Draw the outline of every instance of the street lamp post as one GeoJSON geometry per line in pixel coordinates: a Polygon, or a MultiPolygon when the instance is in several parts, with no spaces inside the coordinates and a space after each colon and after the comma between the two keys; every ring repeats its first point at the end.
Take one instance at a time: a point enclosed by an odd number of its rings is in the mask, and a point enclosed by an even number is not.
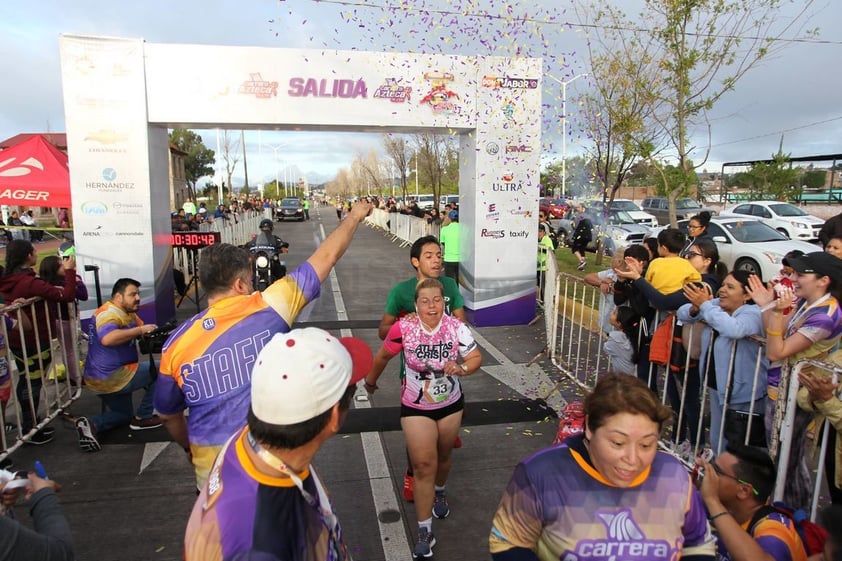
{"type": "Polygon", "coordinates": [[[553,80],[561,84],[562,88],[562,114],[561,118],[562,124],[562,181],[561,198],[564,199],[566,194],[566,123],[567,119],[566,108],[566,91],[567,85],[579,78],[586,77],[590,74],[587,73],[583,73],[573,77],[567,81],[563,81],[549,74],[546,75],[553,80]]]}
{"type": "Polygon", "coordinates": [[[273,150],[275,162],[275,180],[277,195],[280,196],[280,190],[278,172],[278,150],[288,145],[286,143],[282,143],[276,146],[270,145],[266,145],[273,150]]]}

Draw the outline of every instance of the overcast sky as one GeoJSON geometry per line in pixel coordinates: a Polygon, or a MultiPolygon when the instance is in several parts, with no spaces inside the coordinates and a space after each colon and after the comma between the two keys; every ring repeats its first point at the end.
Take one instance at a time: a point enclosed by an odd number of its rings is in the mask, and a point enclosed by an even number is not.
{"type": "MultiPolygon", "coordinates": [[[[0,140],[22,132],[65,131],[57,36],[63,33],[142,38],[150,42],[400,51],[511,56],[515,54],[544,58],[545,72],[564,80],[588,70],[584,32],[574,24],[577,20],[569,0],[535,0],[528,2],[489,0],[391,0],[371,1],[255,0],[145,0],[139,3],[107,0],[35,0],[31,2],[1,2],[0,11],[0,140]],[[527,17],[542,23],[513,23],[510,17],[527,17]],[[416,10],[421,7],[442,10],[428,16],[416,10]],[[467,11],[494,17],[474,17],[461,15],[467,11]],[[384,4],[399,9],[385,10],[368,6],[384,4]]],[[[842,107],[839,103],[842,77],[835,64],[842,54],[842,1],[816,0],[810,27],[819,27],[821,42],[793,43],[775,58],[764,61],[738,83],[736,89],[721,99],[712,112],[712,147],[707,169],[716,170],[722,162],[770,157],[784,134],[784,151],[796,156],[842,152],[842,107]]],[[[316,183],[333,177],[338,169],[349,166],[355,156],[383,146],[378,134],[312,132],[261,132],[263,150],[259,148],[257,131],[246,132],[250,182],[273,180],[277,169],[282,176],[284,166],[316,183]],[[276,163],[268,146],[284,144],[283,163],[276,163]]],[[[544,80],[543,160],[560,153],[559,88],[553,80],[544,80]]],[[[575,115],[576,94],[589,86],[585,78],[568,87],[568,110],[573,138],[568,145],[568,155],[580,153],[587,136],[575,115]]],[[[216,150],[216,132],[202,131],[206,145],[216,150]]],[[[706,146],[705,137],[694,137],[694,146],[706,146]]],[[[623,6],[629,9],[641,0],[623,0],[623,6]]]]}

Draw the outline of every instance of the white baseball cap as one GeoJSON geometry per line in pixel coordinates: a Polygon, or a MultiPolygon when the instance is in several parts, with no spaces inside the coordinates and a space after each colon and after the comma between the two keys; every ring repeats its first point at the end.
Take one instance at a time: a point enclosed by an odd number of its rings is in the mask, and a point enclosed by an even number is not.
{"type": "Polygon", "coordinates": [[[277,334],[261,350],[252,369],[251,392],[253,413],[262,422],[277,425],[291,425],[309,420],[327,411],[337,403],[348,387],[357,383],[371,370],[373,359],[371,350],[364,341],[351,337],[338,339],[323,329],[310,327],[277,334]]]}

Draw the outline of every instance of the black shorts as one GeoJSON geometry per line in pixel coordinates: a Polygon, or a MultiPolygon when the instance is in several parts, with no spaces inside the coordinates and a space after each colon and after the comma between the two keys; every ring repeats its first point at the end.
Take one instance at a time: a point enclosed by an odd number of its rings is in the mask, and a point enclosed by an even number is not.
{"type": "Polygon", "coordinates": [[[464,409],[464,394],[462,394],[457,402],[439,409],[427,410],[423,410],[417,409],[401,404],[401,417],[420,416],[426,417],[436,421],[440,420],[460,411],[464,409]]]}

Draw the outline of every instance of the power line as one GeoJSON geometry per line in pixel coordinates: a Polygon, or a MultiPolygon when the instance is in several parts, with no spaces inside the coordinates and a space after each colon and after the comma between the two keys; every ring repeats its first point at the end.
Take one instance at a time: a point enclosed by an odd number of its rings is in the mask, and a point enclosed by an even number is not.
{"type": "Polygon", "coordinates": [[[842,120],[842,116],[835,117],[795,127],[745,138],[711,145],[711,148],[719,147],[734,144],[750,141],[771,136],[775,136],[789,132],[812,127],[818,125],[824,124],[839,120],[842,120]]]}
{"type": "MultiPolygon", "coordinates": [[[[614,31],[628,31],[638,33],[652,33],[656,30],[638,27],[615,26],[580,23],[542,19],[526,16],[513,17],[509,15],[498,15],[482,12],[457,11],[442,9],[419,8],[405,5],[397,6],[350,0],[311,0],[314,2],[324,4],[332,4],[357,8],[364,8],[384,10],[395,12],[414,12],[427,15],[433,14],[443,16],[460,16],[472,18],[503,21],[511,23],[518,22],[572,28],[595,29],[614,31]]],[[[799,38],[766,37],[746,35],[700,34],[691,32],[687,35],[724,39],[759,40],[774,42],[797,43],[820,45],[842,45],[842,40],[835,40],[803,37],[799,38]]]]}

